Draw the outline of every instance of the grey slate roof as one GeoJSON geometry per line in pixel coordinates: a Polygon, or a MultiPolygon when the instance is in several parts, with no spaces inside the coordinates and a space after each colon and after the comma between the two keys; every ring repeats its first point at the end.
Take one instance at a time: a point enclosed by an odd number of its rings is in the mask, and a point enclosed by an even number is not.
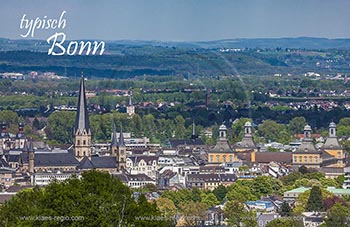
{"type": "Polygon", "coordinates": [[[182,145],[197,146],[204,146],[205,144],[201,138],[196,138],[194,139],[179,139],[169,140],[170,144],[172,148],[175,148],[182,145]]]}
{"type": "Polygon", "coordinates": [[[93,165],[97,168],[116,168],[117,166],[117,162],[116,157],[104,156],[105,157],[93,156],[92,155],[91,160],[93,165]]]}
{"type": "Polygon", "coordinates": [[[80,169],[93,169],[95,168],[92,163],[88,157],[84,157],[80,162],[79,166],[77,167],[80,169]]]}
{"type": "Polygon", "coordinates": [[[92,155],[91,160],[87,157],[84,157],[80,162],[79,169],[88,169],[109,168],[117,168],[117,162],[116,157],[106,156],[101,157],[99,156],[93,156],[92,155]]]}
{"type": "Polygon", "coordinates": [[[320,151],[318,151],[312,141],[312,138],[311,140],[306,138],[304,138],[304,139],[301,144],[301,145],[298,146],[295,152],[296,153],[320,153],[320,151]]]}
{"type": "Polygon", "coordinates": [[[326,140],[325,144],[321,147],[324,149],[342,149],[341,145],[340,145],[338,140],[337,137],[328,137],[326,140]]]}
{"type": "Polygon", "coordinates": [[[7,161],[10,162],[19,162],[19,159],[20,155],[18,154],[14,155],[14,154],[9,155],[11,154],[5,156],[7,161]]]}
{"type": "Polygon", "coordinates": [[[79,129],[80,133],[82,133],[85,129],[88,134],[90,132],[89,119],[88,117],[87,104],[86,98],[85,91],[84,77],[82,77],[80,81],[80,87],[79,94],[77,111],[75,125],[75,134],[79,129]]]}
{"type": "Polygon", "coordinates": [[[149,165],[151,165],[153,161],[159,162],[158,161],[159,158],[156,156],[151,156],[141,155],[139,156],[131,156],[127,158],[131,159],[134,165],[138,165],[138,163],[142,160],[143,160],[149,165]]]}
{"type": "Polygon", "coordinates": [[[47,152],[49,153],[35,153],[34,166],[36,167],[55,166],[77,166],[79,165],[79,161],[75,158],[73,154],[69,153],[51,153],[47,152]]]}

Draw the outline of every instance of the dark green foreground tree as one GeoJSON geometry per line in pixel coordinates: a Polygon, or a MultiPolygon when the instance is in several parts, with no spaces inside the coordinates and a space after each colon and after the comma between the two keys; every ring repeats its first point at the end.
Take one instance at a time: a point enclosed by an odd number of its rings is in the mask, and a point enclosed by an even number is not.
{"type": "Polygon", "coordinates": [[[48,226],[52,227],[59,226],[73,226],[77,227],[82,226],[86,227],[93,226],[141,226],[168,226],[168,223],[163,219],[155,204],[149,204],[144,196],[140,196],[137,201],[134,200],[131,190],[109,174],[95,171],[90,171],[82,174],[82,179],[73,178],[61,183],[55,182],[44,188],[36,188],[19,192],[18,194],[14,196],[0,208],[0,226],[18,227],[23,226],[31,226],[35,227],[48,226]]]}
{"type": "Polygon", "coordinates": [[[322,193],[320,187],[316,186],[313,186],[310,193],[310,196],[307,203],[306,210],[309,211],[322,211],[323,207],[322,201],[323,201],[322,197],[322,193]]]}

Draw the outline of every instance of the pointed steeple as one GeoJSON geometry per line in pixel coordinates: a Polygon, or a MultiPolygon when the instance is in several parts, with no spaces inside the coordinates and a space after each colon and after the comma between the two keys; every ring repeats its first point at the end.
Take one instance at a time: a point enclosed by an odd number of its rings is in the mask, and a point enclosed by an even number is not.
{"type": "Polygon", "coordinates": [[[111,143],[111,147],[117,147],[118,145],[116,131],[115,125],[113,122],[112,140],[111,143]]]}
{"type": "Polygon", "coordinates": [[[132,106],[133,105],[132,100],[132,92],[130,92],[129,99],[128,106],[132,106]]]}
{"type": "Polygon", "coordinates": [[[191,138],[192,140],[196,139],[195,125],[195,123],[193,119],[192,130],[192,134],[191,138]]]}
{"type": "Polygon", "coordinates": [[[79,132],[80,133],[82,134],[85,129],[86,131],[86,133],[90,133],[89,118],[88,119],[87,103],[86,99],[85,90],[84,77],[81,77],[80,84],[79,94],[77,110],[75,125],[75,133],[79,132]]]}
{"type": "Polygon", "coordinates": [[[118,146],[121,147],[125,147],[125,143],[122,129],[122,124],[121,127],[120,133],[118,146]]]}

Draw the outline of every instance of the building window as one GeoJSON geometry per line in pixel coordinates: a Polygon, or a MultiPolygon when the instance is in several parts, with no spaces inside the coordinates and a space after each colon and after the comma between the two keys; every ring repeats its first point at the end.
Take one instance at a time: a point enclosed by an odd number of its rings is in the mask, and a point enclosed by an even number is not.
{"type": "Polygon", "coordinates": [[[215,155],[210,155],[210,162],[213,162],[213,158],[214,160],[213,156],[215,155]]]}
{"type": "Polygon", "coordinates": [[[341,152],[338,152],[337,155],[338,155],[338,159],[341,159],[341,152]]]}
{"type": "Polygon", "coordinates": [[[77,145],[80,145],[80,140],[77,140],[77,145]]]}
{"type": "Polygon", "coordinates": [[[301,164],[302,160],[302,156],[299,156],[299,161],[301,164]]]}
{"type": "Polygon", "coordinates": [[[304,163],[307,163],[307,156],[304,156],[304,163]]]}
{"type": "Polygon", "coordinates": [[[315,157],[315,163],[318,163],[318,157],[315,157]]]}
{"type": "Polygon", "coordinates": [[[229,161],[232,162],[233,162],[233,155],[230,155],[229,157],[229,161]]]}
{"type": "Polygon", "coordinates": [[[310,156],[309,159],[309,163],[312,163],[312,156],[310,156]]]}
{"type": "Polygon", "coordinates": [[[83,145],[86,145],[86,140],[83,140],[83,145]]]}
{"type": "Polygon", "coordinates": [[[223,155],[223,162],[226,162],[226,155],[223,155]]]}
{"type": "Polygon", "coordinates": [[[219,162],[219,155],[216,155],[216,162],[219,162]]]}
{"type": "Polygon", "coordinates": [[[292,162],[297,163],[297,157],[294,157],[294,161],[292,162]]]}

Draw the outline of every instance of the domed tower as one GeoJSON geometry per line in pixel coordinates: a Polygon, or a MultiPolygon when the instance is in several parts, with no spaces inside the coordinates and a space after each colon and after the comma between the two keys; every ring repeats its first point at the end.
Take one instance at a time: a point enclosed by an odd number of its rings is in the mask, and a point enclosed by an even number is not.
{"type": "Polygon", "coordinates": [[[218,137],[216,145],[208,151],[208,163],[229,163],[237,161],[237,158],[235,152],[228,143],[227,138],[227,130],[226,126],[222,124],[219,128],[219,137],[218,137]]]}
{"type": "Polygon", "coordinates": [[[10,149],[9,144],[10,146],[9,141],[10,143],[9,139],[9,135],[7,131],[7,126],[6,121],[4,121],[1,123],[1,127],[0,142],[0,146],[3,150],[7,150],[10,149]]]}
{"type": "Polygon", "coordinates": [[[252,123],[248,121],[247,121],[244,126],[244,134],[241,142],[238,142],[235,146],[237,152],[256,151],[258,151],[258,149],[254,141],[252,126],[252,123]]]}
{"type": "Polygon", "coordinates": [[[292,162],[295,167],[305,166],[309,168],[309,167],[314,168],[320,168],[322,163],[322,155],[321,157],[322,152],[316,148],[313,142],[312,135],[312,129],[310,125],[306,125],[304,128],[304,136],[301,143],[297,148],[295,152],[293,152],[292,157],[292,162]]]}
{"type": "Polygon", "coordinates": [[[21,120],[18,125],[18,131],[16,135],[15,142],[15,148],[20,149],[24,149],[25,147],[26,137],[24,131],[24,124],[21,120]]]}
{"type": "Polygon", "coordinates": [[[322,151],[325,152],[333,157],[337,159],[337,163],[333,164],[332,167],[344,167],[345,157],[345,153],[343,148],[339,142],[336,133],[336,124],[333,122],[331,122],[329,126],[329,133],[328,137],[325,142],[325,143],[322,147],[322,151]]]}

